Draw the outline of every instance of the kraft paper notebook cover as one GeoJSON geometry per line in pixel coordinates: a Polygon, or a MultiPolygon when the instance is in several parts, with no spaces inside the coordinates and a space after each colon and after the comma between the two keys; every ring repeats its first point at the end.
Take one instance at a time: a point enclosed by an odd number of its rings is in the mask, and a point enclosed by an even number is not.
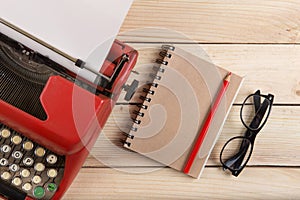
{"type": "MultiPolygon", "coordinates": [[[[228,74],[227,70],[220,68],[200,58],[178,48],[175,49],[165,46],[160,54],[161,58],[157,61],[161,64],[154,67],[154,72],[151,76],[154,81],[146,86],[140,99],[144,101],[138,106],[136,111],[133,125],[124,146],[127,148],[173,168],[182,172],[184,167],[196,140],[199,132],[223,81],[224,77],[228,74]]],[[[207,160],[222,129],[224,123],[242,82],[242,78],[233,73],[230,84],[219,106],[208,131],[190,171],[189,175],[195,178],[199,178],[207,160]]]]}

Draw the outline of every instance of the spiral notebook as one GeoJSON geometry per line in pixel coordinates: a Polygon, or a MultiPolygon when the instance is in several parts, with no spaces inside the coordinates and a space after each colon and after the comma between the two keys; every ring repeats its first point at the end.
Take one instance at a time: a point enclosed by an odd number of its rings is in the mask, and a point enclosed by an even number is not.
{"type": "MultiPolygon", "coordinates": [[[[157,61],[158,65],[154,66],[151,76],[153,81],[143,87],[143,94],[139,97],[142,101],[134,112],[133,124],[125,143],[125,147],[170,167],[182,172],[200,130],[223,81],[224,77],[228,74],[227,70],[217,67],[211,63],[181,49],[166,45],[164,45],[160,53],[160,57],[157,61]]],[[[188,175],[198,179],[221,131],[236,96],[242,83],[242,77],[232,73],[231,82],[219,106],[207,133],[196,158],[188,175]]]]}

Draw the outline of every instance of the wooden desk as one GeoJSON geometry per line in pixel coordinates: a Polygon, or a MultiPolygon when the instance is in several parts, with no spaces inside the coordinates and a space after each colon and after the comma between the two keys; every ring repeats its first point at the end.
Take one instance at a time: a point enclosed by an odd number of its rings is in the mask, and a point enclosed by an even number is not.
{"type": "MultiPolygon", "coordinates": [[[[236,104],[240,103],[249,94],[260,88],[263,93],[275,93],[275,105],[268,123],[259,135],[256,142],[254,153],[247,167],[237,179],[228,175],[221,170],[218,158],[221,146],[230,138],[244,131],[239,119],[239,113],[240,105],[234,105],[219,139],[214,149],[200,180],[195,180],[168,168],[162,168],[147,159],[138,159],[134,156],[121,157],[121,154],[110,151],[110,147],[102,146],[97,146],[94,151],[103,153],[102,158],[106,160],[121,160],[117,170],[107,167],[90,156],[71,188],[66,195],[64,199],[234,199],[300,199],[300,68],[300,13],[300,2],[296,0],[273,0],[263,1],[259,0],[245,1],[213,0],[209,1],[197,0],[136,0],[133,5],[121,30],[120,38],[135,47],[160,46],[162,42],[173,43],[190,50],[196,47],[173,35],[151,35],[145,31],[132,34],[127,32],[135,28],[149,27],[160,27],[180,31],[199,43],[214,63],[247,77],[236,100],[236,104]],[[123,171],[136,172],[148,171],[148,173],[135,174],[123,171]]],[[[104,130],[104,135],[108,136],[112,141],[118,141],[118,136],[121,131],[116,127],[115,120],[122,117],[118,114],[127,105],[118,105],[104,130]]]]}

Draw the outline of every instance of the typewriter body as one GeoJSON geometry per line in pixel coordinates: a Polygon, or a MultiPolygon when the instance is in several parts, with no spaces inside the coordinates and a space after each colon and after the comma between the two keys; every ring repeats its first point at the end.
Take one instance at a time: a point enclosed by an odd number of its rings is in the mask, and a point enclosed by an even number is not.
{"type": "MultiPolygon", "coordinates": [[[[0,198],[21,200],[38,199],[60,199],[71,184],[82,166],[99,134],[104,126],[137,59],[137,51],[119,41],[115,40],[107,57],[98,75],[97,79],[93,82],[84,78],[69,70],[62,65],[41,54],[37,50],[28,47],[6,34],[0,32],[0,198]]],[[[83,68],[84,62],[78,59],[75,63],[79,68],[83,68]]]]}

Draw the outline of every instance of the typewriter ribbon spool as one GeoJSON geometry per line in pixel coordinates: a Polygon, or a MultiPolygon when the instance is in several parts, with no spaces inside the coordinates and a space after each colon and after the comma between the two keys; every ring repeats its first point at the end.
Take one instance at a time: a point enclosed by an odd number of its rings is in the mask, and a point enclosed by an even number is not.
{"type": "MultiPolygon", "coordinates": [[[[153,69],[154,72],[150,74],[151,80],[147,87],[143,88],[143,91],[144,95],[141,95],[140,98],[143,102],[143,103],[137,105],[138,109],[133,111],[133,114],[137,117],[133,119],[133,123],[130,129],[130,133],[125,133],[126,137],[132,139],[134,139],[135,136],[131,133],[136,132],[137,132],[138,128],[138,127],[142,122],[140,118],[143,118],[145,114],[145,110],[146,112],[150,106],[148,105],[151,101],[153,96],[155,95],[155,91],[150,88],[157,88],[160,84],[156,83],[162,79],[161,73],[162,75],[165,71],[164,67],[168,65],[168,61],[166,61],[166,58],[170,59],[173,55],[169,52],[175,50],[175,47],[170,45],[164,45],[160,48],[162,48],[162,50],[159,54],[160,58],[158,58],[155,62],[161,66],[154,66],[153,69]]],[[[132,146],[130,142],[124,141],[124,144],[128,146],[128,147],[132,146]]]]}

